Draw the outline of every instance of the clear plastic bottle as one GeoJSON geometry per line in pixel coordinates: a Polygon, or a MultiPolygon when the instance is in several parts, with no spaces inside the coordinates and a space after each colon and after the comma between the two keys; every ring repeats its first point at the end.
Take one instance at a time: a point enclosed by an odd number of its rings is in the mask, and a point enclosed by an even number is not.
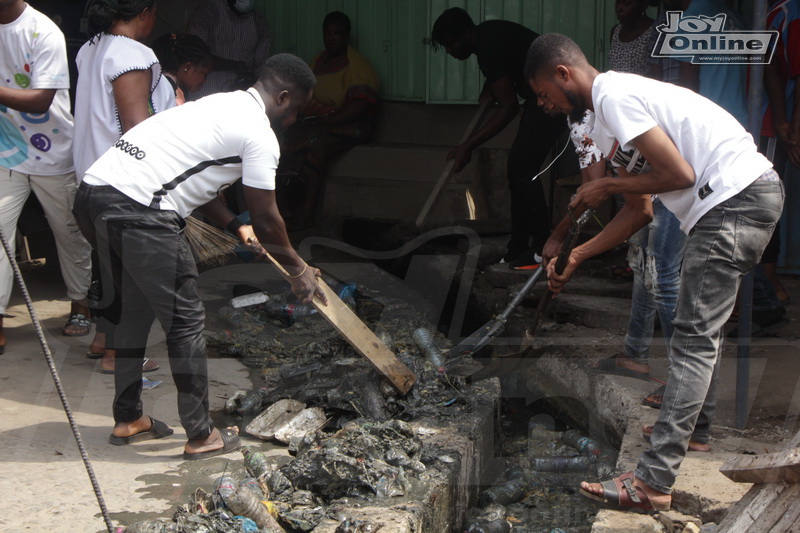
{"type": "Polygon", "coordinates": [[[229,326],[236,328],[240,327],[245,322],[245,316],[243,311],[239,309],[234,309],[228,306],[222,306],[218,312],[218,317],[229,326]]]}

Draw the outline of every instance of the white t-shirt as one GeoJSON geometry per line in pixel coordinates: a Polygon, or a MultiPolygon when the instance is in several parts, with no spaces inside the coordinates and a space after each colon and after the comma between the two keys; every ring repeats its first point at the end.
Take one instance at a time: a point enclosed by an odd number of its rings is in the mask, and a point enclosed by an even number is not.
{"type": "Polygon", "coordinates": [[[275,175],[280,155],[280,147],[266,115],[263,101],[255,89],[216,94],[174,108],[150,118],[131,129],[87,171],[84,181],[92,185],[109,185],[138,202],[155,209],[173,210],[184,217],[216,197],[218,193],[242,177],[243,184],[251,187],[270,190],[275,190],[275,175]]]}
{"type": "Polygon", "coordinates": [[[47,176],[65,174],[73,170],[72,157],[73,122],[69,110],[69,78],[65,38],[57,26],[46,16],[27,4],[21,15],[13,22],[0,25],[0,86],[16,89],[57,89],[51,107],[43,114],[25,113],[0,105],[0,166],[24,173],[47,176]]]}
{"type": "Polygon", "coordinates": [[[175,106],[174,90],[162,75],[158,59],[150,48],[128,37],[102,33],[82,45],[76,59],[79,73],[76,92],[75,109],[75,126],[81,137],[75,144],[73,151],[77,176],[80,181],[88,168],[105,152],[118,141],[123,132],[115,102],[112,83],[123,74],[137,70],[152,70],[152,83],[150,93],[150,105],[153,115],[175,106]]]}
{"type": "MultiPolygon", "coordinates": [[[[596,117],[595,128],[604,128],[618,140],[623,150],[634,149],[633,139],[657,126],[663,130],[695,172],[696,180],[693,187],[659,194],[659,198],[680,221],[682,230],[688,233],[700,218],[712,208],[743,190],[773,165],[758,152],[752,138],[733,116],[709,100],[688,89],[631,74],[608,72],[597,76],[592,87],[592,97],[596,117]]],[[[603,134],[594,135],[594,129],[590,136],[604,153],[610,153],[610,147],[599,145],[603,134]]]]}

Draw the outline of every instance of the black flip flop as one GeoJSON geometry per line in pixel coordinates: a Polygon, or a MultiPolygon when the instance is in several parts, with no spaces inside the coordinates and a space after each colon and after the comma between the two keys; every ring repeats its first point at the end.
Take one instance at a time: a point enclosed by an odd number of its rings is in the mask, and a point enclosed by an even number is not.
{"type": "Polygon", "coordinates": [[[238,450],[241,446],[241,442],[237,433],[230,429],[226,428],[219,429],[224,444],[222,448],[205,452],[195,453],[183,453],[183,460],[197,460],[225,454],[238,450]]]}
{"type": "Polygon", "coordinates": [[[591,367],[592,370],[601,373],[635,378],[647,381],[651,378],[649,373],[637,372],[617,365],[616,362],[617,358],[624,357],[618,354],[611,357],[599,361],[596,366],[591,367]]]}
{"type": "Polygon", "coordinates": [[[127,437],[119,437],[112,435],[109,436],[109,443],[116,446],[128,445],[137,442],[164,438],[172,435],[175,432],[164,423],[152,417],[149,417],[151,421],[151,427],[148,431],[144,431],[127,437]]]}

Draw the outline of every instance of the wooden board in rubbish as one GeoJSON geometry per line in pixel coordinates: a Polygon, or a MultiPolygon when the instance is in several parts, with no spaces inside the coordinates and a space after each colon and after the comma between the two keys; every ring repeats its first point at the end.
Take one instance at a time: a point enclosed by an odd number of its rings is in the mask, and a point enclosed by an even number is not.
{"type": "Polygon", "coordinates": [[[407,366],[400,361],[395,355],[357,316],[322,279],[317,280],[327,298],[328,304],[324,306],[319,298],[315,296],[313,303],[318,311],[336,330],[340,332],[352,347],[373,364],[380,373],[384,376],[403,394],[407,394],[415,382],[416,377],[407,366]]]}

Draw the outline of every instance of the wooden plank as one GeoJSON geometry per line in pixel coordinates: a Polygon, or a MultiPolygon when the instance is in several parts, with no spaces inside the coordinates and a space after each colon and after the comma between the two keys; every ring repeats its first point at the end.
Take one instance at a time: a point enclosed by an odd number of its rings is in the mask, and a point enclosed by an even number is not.
{"type": "MultiPolygon", "coordinates": [[[[451,176],[454,170],[455,160],[449,160],[443,171],[429,196],[426,201],[416,220],[416,226],[419,227],[423,225],[429,214],[444,185],[445,185],[451,176]]],[[[475,114],[468,126],[459,144],[462,144],[468,140],[481,122],[490,105],[488,101],[481,104],[475,114]]]]}
{"type": "Polygon", "coordinates": [[[777,484],[770,484],[761,486],[754,486],[751,490],[754,494],[752,501],[743,509],[739,509],[739,512],[735,514],[729,514],[720,525],[719,530],[728,533],[753,533],[755,527],[759,522],[760,518],[769,508],[773,503],[777,497],[785,491],[787,485],[777,484]]]}
{"type": "Polygon", "coordinates": [[[735,482],[755,483],[776,483],[780,482],[793,483],[800,482],[800,447],[767,454],[750,456],[738,456],[727,460],[720,469],[721,473],[735,482]]]}
{"type": "Polygon", "coordinates": [[[383,375],[404,395],[408,392],[416,381],[416,377],[407,366],[397,359],[394,354],[358,317],[336,294],[321,278],[318,282],[327,297],[328,305],[323,305],[317,296],[313,302],[318,311],[329,323],[341,333],[352,347],[371,362],[379,372],[383,375]]]}
{"type": "MultiPolygon", "coordinates": [[[[416,380],[416,376],[394,354],[357,316],[322,279],[317,279],[318,283],[327,298],[328,304],[324,305],[321,299],[315,295],[312,303],[318,311],[348,342],[353,348],[373,364],[377,370],[391,382],[403,395],[407,394],[416,380]]],[[[273,256],[265,251],[266,256],[285,277],[289,276],[288,272],[282,266],[273,256]]]]}
{"type": "Polygon", "coordinates": [[[800,485],[795,485],[781,496],[781,506],[775,506],[783,511],[780,518],[771,525],[770,532],[781,532],[800,531],[800,505],[797,504],[800,499],[800,485]]]}

